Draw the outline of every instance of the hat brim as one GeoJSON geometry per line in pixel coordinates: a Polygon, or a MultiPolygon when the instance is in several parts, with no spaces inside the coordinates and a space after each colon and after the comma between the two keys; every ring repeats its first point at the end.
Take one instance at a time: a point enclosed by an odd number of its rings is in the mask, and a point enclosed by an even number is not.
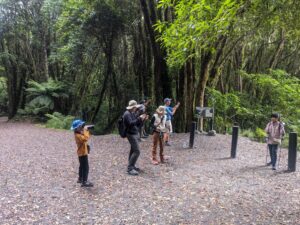
{"type": "Polygon", "coordinates": [[[161,111],[160,110],[156,110],[156,113],[163,114],[165,114],[165,110],[161,111]]]}
{"type": "Polygon", "coordinates": [[[75,127],[71,127],[71,130],[75,130],[80,127],[84,125],[85,123],[86,122],[82,122],[80,123],[75,127]]]}
{"type": "Polygon", "coordinates": [[[127,111],[128,110],[135,108],[138,108],[142,106],[139,104],[138,105],[130,106],[126,107],[127,111]]]}

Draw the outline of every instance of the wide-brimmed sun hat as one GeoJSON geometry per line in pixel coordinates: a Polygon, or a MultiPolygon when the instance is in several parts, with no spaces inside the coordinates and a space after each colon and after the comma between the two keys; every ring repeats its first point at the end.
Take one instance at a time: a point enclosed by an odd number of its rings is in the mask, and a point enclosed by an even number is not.
{"type": "Polygon", "coordinates": [[[85,123],[85,122],[81,120],[74,120],[71,127],[71,130],[75,130],[80,127],[86,124],[85,123]]]}
{"type": "Polygon", "coordinates": [[[165,107],[163,106],[159,106],[156,110],[157,113],[161,114],[165,114],[165,107]]]}
{"type": "Polygon", "coordinates": [[[129,110],[134,108],[138,108],[142,106],[138,104],[137,103],[135,100],[131,100],[130,102],[129,100],[128,107],[125,109],[129,110]]]}

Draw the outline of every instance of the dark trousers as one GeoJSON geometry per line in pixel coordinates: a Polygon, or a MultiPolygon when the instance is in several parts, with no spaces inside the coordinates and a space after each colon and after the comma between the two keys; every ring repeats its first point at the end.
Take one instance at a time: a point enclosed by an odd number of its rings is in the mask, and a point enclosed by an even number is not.
{"type": "Polygon", "coordinates": [[[129,142],[131,147],[130,150],[129,156],[128,171],[129,171],[135,168],[135,165],[139,157],[140,153],[138,138],[139,138],[138,135],[133,135],[127,134],[127,138],[129,142]]]}
{"type": "Polygon", "coordinates": [[[268,144],[270,155],[272,166],[274,167],[276,166],[277,156],[278,144],[268,144]]]}
{"type": "Polygon", "coordinates": [[[143,131],[144,128],[143,125],[140,127],[139,128],[139,137],[142,138],[144,136],[143,131]]]}
{"type": "Polygon", "coordinates": [[[83,156],[80,156],[79,159],[79,180],[83,181],[81,182],[86,182],[88,179],[89,168],[88,157],[87,155],[83,156]]]}

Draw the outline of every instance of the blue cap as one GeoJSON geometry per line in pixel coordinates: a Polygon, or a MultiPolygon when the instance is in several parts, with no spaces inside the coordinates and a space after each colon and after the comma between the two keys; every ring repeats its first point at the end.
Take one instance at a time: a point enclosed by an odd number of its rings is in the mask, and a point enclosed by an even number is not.
{"type": "Polygon", "coordinates": [[[172,100],[173,99],[167,98],[164,99],[164,103],[165,103],[172,100]]]}
{"type": "Polygon", "coordinates": [[[71,130],[74,130],[80,127],[85,124],[85,122],[81,120],[74,120],[71,127],[71,130]]]}

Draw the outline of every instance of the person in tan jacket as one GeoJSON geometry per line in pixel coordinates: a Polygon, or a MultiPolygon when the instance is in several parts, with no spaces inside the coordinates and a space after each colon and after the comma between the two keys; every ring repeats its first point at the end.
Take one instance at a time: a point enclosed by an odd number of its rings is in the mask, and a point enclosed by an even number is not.
{"type": "Polygon", "coordinates": [[[160,150],[159,154],[160,158],[160,162],[163,163],[165,162],[165,159],[163,151],[164,151],[164,143],[163,139],[164,133],[168,132],[168,129],[166,128],[166,124],[165,107],[163,106],[159,106],[156,111],[151,120],[151,124],[153,124],[153,137],[152,156],[152,162],[154,165],[158,165],[159,163],[157,159],[157,148],[159,144],[160,150]]]}
{"type": "Polygon", "coordinates": [[[88,182],[88,178],[89,168],[88,158],[89,150],[88,141],[90,137],[90,133],[86,127],[85,126],[85,122],[81,120],[74,120],[72,124],[71,130],[75,131],[74,132],[75,137],[75,141],[77,145],[77,153],[79,160],[79,177],[77,183],[81,183],[82,185],[80,186],[85,187],[93,187],[93,184],[90,182],[88,182]]]}

